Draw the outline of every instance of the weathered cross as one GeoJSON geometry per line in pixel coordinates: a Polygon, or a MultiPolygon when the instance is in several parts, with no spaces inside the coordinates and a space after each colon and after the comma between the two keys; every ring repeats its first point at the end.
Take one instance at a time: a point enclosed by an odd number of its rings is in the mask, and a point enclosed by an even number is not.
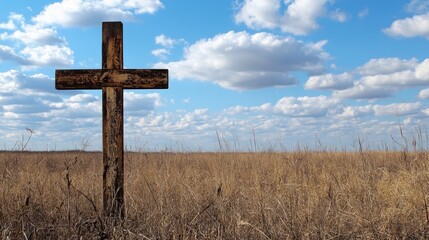
{"type": "Polygon", "coordinates": [[[102,27],[102,69],[96,70],[56,70],[55,75],[55,86],[57,90],[86,89],[102,89],[102,108],[103,142],[103,202],[104,214],[106,217],[125,218],[124,195],[124,171],[123,148],[123,89],[168,89],[168,70],[164,69],[123,69],[123,26],[121,22],[103,22],[102,27]]]}

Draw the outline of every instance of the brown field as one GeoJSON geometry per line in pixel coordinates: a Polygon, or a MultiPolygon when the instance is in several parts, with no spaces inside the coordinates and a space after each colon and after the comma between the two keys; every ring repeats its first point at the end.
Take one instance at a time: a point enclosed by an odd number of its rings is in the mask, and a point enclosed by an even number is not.
{"type": "Polygon", "coordinates": [[[289,153],[128,153],[125,157],[125,190],[127,218],[115,227],[102,218],[102,161],[100,153],[69,152],[65,153],[30,153],[0,152],[0,239],[97,239],[107,237],[115,239],[327,239],[356,239],[429,238],[429,153],[425,152],[358,152],[354,153],[297,151],[289,153]]]}

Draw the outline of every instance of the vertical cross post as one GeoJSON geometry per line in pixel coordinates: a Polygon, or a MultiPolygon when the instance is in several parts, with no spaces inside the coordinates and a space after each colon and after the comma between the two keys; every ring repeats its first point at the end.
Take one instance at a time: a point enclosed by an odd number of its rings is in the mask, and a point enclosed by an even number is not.
{"type": "MultiPolygon", "coordinates": [[[[103,152],[103,202],[104,212],[107,217],[118,216],[123,219],[125,215],[124,198],[124,168],[123,139],[123,91],[122,87],[102,87],[102,98],[103,152]]],[[[121,22],[103,22],[102,27],[102,69],[123,69],[123,26],[121,22]]]]}

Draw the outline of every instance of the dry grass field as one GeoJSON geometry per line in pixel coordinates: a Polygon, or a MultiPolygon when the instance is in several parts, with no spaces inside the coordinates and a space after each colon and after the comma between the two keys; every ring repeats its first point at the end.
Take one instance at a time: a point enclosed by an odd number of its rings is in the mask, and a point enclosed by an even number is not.
{"type": "Polygon", "coordinates": [[[100,153],[71,152],[54,153],[8,152],[0,153],[0,239],[98,239],[102,238],[123,239],[347,239],[383,239],[404,238],[408,239],[429,238],[429,152],[313,152],[299,151],[287,153],[127,153],[125,157],[125,190],[127,218],[115,227],[102,217],[102,161],[100,153]]]}

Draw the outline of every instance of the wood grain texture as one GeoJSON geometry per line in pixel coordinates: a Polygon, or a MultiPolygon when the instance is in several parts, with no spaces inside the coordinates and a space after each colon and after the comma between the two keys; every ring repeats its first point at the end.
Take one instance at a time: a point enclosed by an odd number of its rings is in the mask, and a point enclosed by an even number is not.
{"type": "Polygon", "coordinates": [[[104,213],[107,217],[124,218],[125,214],[124,183],[124,170],[123,147],[123,92],[122,88],[116,87],[103,88],[102,96],[103,106],[102,114],[103,118],[103,176],[103,199],[104,213]]]}
{"type": "Polygon", "coordinates": [[[123,69],[123,26],[122,22],[103,22],[102,25],[102,69],[123,69]]]}
{"type": "MultiPolygon", "coordinates": [[[[123,142],[123,89],[120,87],[102,87],[102,96],[103,151],[103,201],[104,213],[106,217],[110,217],[122,219],[125,217],[124,182],[124,165],[123,142]]],[[[103,70],[108,69],[113,69],[121,72],[123,68],[123,58],[122,23],[118,22],[103,22],[102,29],[102,64],[103,70]]]]}
{"type": "Polygon", "coordinates": [[[56,89],[61,90],[90,89],[100,89],[104,87],[121,87],[124,89],[168,89],[168,69],[162,69],[103,69],[101,70],[56,70],[55,75],[56,80],[55,85],[56,89]]]}

